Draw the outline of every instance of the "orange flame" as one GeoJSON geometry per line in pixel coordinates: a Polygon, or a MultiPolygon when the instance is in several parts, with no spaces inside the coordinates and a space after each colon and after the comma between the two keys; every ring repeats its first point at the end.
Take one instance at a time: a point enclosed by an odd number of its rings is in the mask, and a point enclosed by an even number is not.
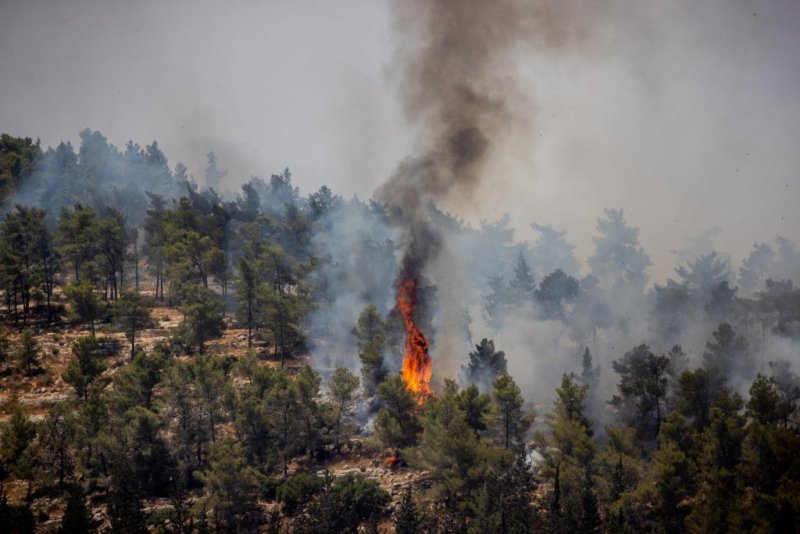
{"type": "Polygon", "coordinates": [[[431,358],[428,353],[428,342],[424,335],[415,323],[413,317],[413,313],[417,303],[416,293],[417,285],[416,279],[405,279],[398,285],[397,307],[404,321],[406,336],[402,371],[402,375],[408,390],[420,395],[420,403],[424,402],[425,398],[431,395],[430,383],[432,368],[431,358]]]}

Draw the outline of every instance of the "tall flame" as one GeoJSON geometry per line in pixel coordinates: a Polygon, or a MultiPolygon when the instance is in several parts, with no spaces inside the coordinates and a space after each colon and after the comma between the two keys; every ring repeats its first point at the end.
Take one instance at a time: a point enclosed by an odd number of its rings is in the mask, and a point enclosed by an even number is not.
{"type": "Polygon", "coordinates": [[[432,368],[431,358],[428,353],[428,342],[423,333],[415,323],[413,317],[413,313],[417,303],[416,291],[417,287],[417,281],[409,278],[401,281],[398,287],[397,302],[397,307],[403,319],[406,333],[402,373],[407,389],[412,392],[420,395],[420,402],[424,402],[425,398],[431,395],[430,383],[432,368]]]}

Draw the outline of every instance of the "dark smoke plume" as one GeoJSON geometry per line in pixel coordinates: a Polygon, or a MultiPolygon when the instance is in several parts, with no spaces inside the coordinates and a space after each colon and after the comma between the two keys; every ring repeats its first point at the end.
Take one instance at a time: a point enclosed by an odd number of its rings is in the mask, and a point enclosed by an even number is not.
{"type": "Polygon", "coordinates": [[[481,179],[496,147],[529,112],[527,100],[515,83],[515,63],[528,46],[539,44],[555,49],[567,41],[574,22],[572,1],[534,0],[395,0],[392,5],[398,39],[398,69],[401,95],[407,117],[422,127],[421,150],[400,163],[392,176],[375,194],[378,200],[397,209],[400,224],[408,229],[405,269],[413,265],[420,271],[438,250],[435,230],[426,227],[424,210],[428,205],[455,195],[468,199],[481,179]],[[434,239],[420,244],[419,239],[434,239]]]}

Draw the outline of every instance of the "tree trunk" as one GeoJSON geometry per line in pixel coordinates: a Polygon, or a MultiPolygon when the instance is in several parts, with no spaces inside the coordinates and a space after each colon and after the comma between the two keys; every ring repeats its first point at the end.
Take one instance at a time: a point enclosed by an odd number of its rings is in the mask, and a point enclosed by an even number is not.
{"type": "Polygon", "coordinates": [[[138,245],[138,241],[134,241],[134,288],[136,293],[139,294],[139,266],[138,245]]]}
{"type": "Polygon", "coordinates": [[[131,328],[131,353],[130,357],[132,362],[133,361],[135,356],[135,338],[136,332],[135,328],[131,328]]]}

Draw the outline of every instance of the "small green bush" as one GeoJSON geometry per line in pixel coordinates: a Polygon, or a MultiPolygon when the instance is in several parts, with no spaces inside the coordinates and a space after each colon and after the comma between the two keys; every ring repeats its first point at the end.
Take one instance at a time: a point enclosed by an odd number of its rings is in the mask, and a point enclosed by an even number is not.
{"type": "Polygon", "coordinates": [[[282,503],[284,512],[288,515],[294,515],[302,510],[303,506],[313,498],[323,487],[325,483],[324,479],[312,473],[298,473],[286,479],[277,489],[276,495],[278,502],[282,503]]]}

